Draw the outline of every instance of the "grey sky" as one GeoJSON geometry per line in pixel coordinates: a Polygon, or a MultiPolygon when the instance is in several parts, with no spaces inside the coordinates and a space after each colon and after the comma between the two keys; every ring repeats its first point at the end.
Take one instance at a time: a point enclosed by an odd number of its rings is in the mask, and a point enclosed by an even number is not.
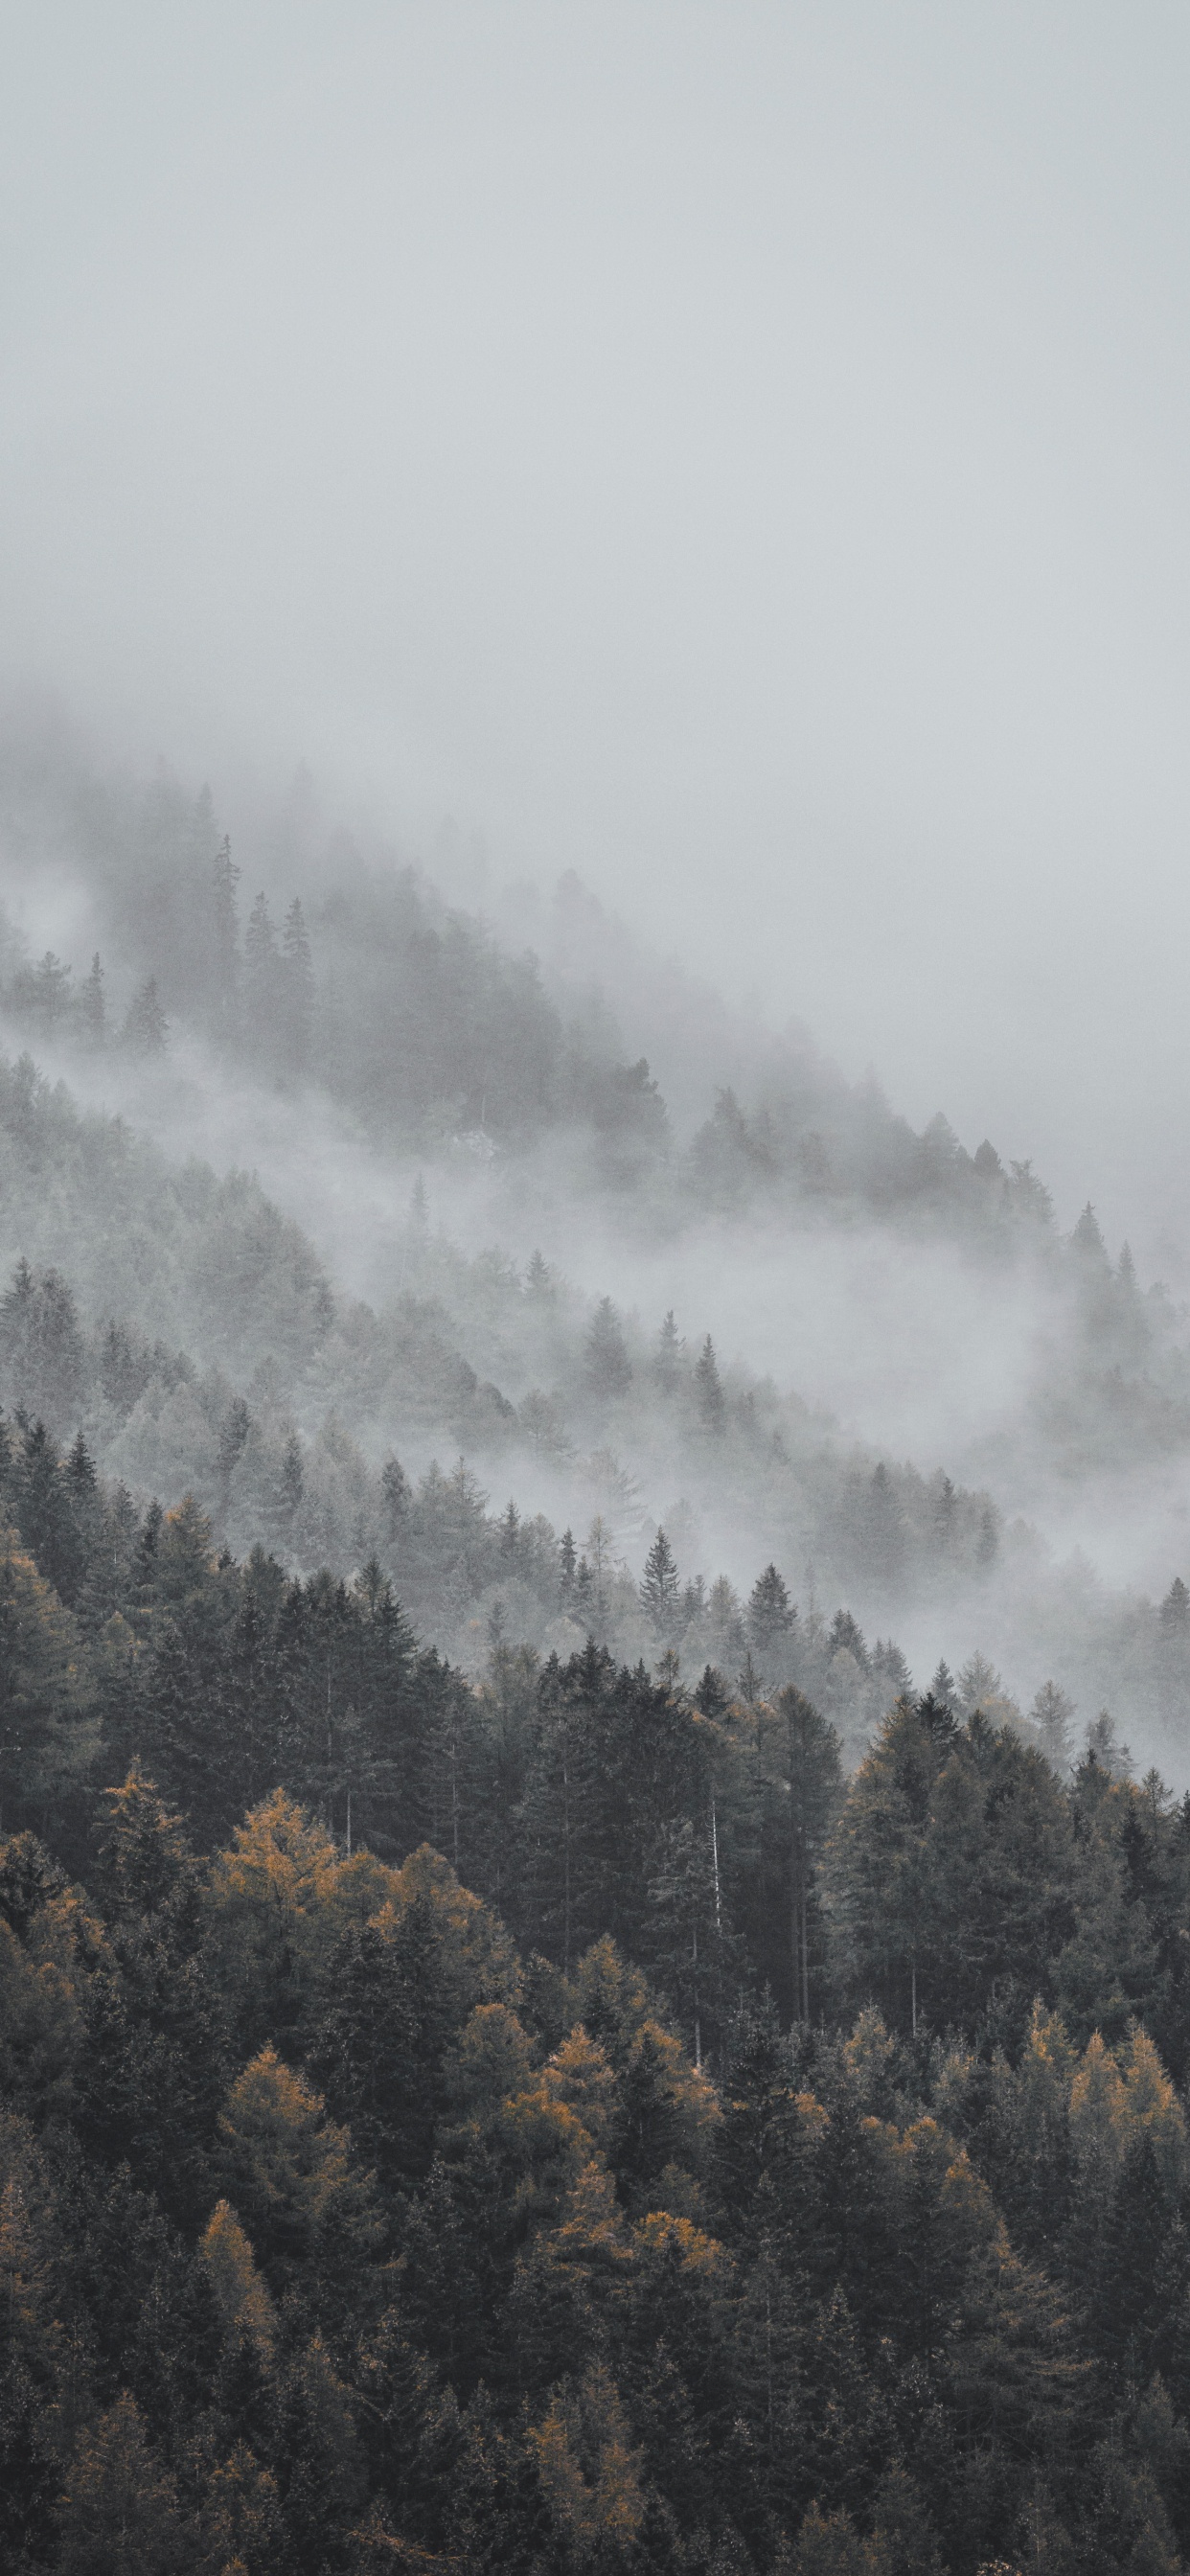
{"type": "Polygon", "coordinates": [[[968,1140],[1036,1154],[1064,1197],[1096,1190],[1111,1230],[1188,1235],[1186,1014],[1190,119],[1190,17],[1178,7],[996,6],[502,5],[58,5],[6,10],[0,112],[0,578],[7,673],[52,682],[109,739],[233,783],[243,761],[282,775],[304,758],[345,798],[372,797],[415,835],[447,812],[484,832],[498,868],[547,875],[571,863],[644,927],[774,1013],[798,1010],[852,1071],[871,1058],[919,1121],[943,1103],[968,1140]]]}

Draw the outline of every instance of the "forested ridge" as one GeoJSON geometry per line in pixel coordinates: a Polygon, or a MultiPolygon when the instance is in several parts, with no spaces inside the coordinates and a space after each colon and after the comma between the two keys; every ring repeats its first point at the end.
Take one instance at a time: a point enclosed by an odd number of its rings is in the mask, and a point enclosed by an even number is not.
{"type": "Polygon", "coordinates": [[[1040,1694],[1031,1741],[941,1668],[924,1694],[886,1679],[886,1713],[849,1778],[838,1733],[802,1688],[765,1682],[789,1634],[790,1604],[774,1567],[752,1589],[742,1684],[711,1664],[688,1693],[674,1655],[626,1667],[596,1642],[544,1661],[494,1635],[478,1682],[419,1645],[377,1560],[352,1579],[293,1576],[264,1546],[233,1560],[193,1502],[140,1512],[98,1477],[81,1436],[66,1454],[21,1410],[4,1427],[0,1610],[3,1806],[0,1828],[3,2564],[22,2570],[534,2570],[1175,2570],[1190,2539],[1190,2164],[1182,2090],[1190,2070],[1190,1805],[1131,1769],[1109,1723],[1076,1759],[1062,1692],[1040,1694]]]}
{"type": "MultiPolygon", "coordinates": [[[[537,2576],[960,2576],[1175,2571],[1190,2561],[1190,1795],[1190,1590],[1172,1563],[1150,1599],[1110,1591],[1008,1500],[1022,1460],[1058,1481],[1177,1459],[1190,1437],[1188,1320],[1084,1214],[1065,1238],[1033,1168],[895,1117],[873,1081],[850,1087],[796,1035],[708,1083],[702,1002],[661,1027],[665,1087],[594,988],[511,947],[387,854],[281,835],[250,887],[208,801],[10,758],[0,788],[17,852],[71,855],[104,947],[79,964],[0,933],[0,1652],[0,2566],[42,2576],[364,2576],[398,2566],[537,2576]],[[699,1306],[701,1246],[742,1261],[759,1227],[873,1229],[1037,1292],[1048,1336],[1022,1421],[963,1472],[868,1445],[716,1341],[699,1306]],[[258,1177],[159,1147],[99,1100],[177,1079],[178,1118],[230,1092],[347,1152],[362,1135],[390,1197],[384,1294],[356,1296],[258,1177]],[[690,1241],[689,1310],[644,1312],[532,1245],[538,1208],[640,1234],[690,1241]],[[494,1171],[522,1249],[464,1248],[436,1203],[494,1171]],[[924,1617],[949,1654],[927,1684],[896,1641],[924,1617]]],[[[557,915],[579,949],[603,934],[581,889],[564,880],[557,915]]]]}
{"type": "MultiPolygon", "coordinates": [[[[777,1559],[796,1615],[768,1681],[796,1681],[827,1710],[854,1760],[905,1668],[889,1638],[916,1604],[931,1604],[964,1658],[999,1625],[1015,1638],[1019,1710],[1054,1673],[1086,1717],[1107,1703],[1177,1777],[1190,1694],[1190,1628],[1180,1613],[1176,1559],[1156,1603],[1107,1592],[1084,1561],[1054,1568],[1035,1528],[1004,1515],[988,1487],[855,1445],[800,1400],[666,1315],[651,1324],[580,1288],[536,1254],[522,1264],[495,1250],[466,1255],[433,1220],[420,1182],[395,1243],[395,1293],[375,1307],[337,1287],[308,1237],[247,1174],[171,1162],[118,1117],[83,1109],[26,1056],[0,1064],[0,1241],[16,1259],[0,1298],[0,1401],[42,1420],[64,1448],[80,1429],[97,1469],[144,1508],[155,1494],[168,1509],[189,1492],[235,1555],[269,1544],[289,1569],[351,1577],[375,1554],[423,1638],[478,1676],[494,1621],[516,1642],[568,1659],[591,1630],[621,1661],[678,1651],[688,1679],[711,1660],[737,1679],[748,1642],[745,1593],[708,1553],[726,1527],[745,1566],[777,1559]],[[659,1487],[670,1562],[659,1601],[642,1603],[639,1572],[656,1535],[659,1487]],[[833,1629],[834,1605],[858,1598],[869,1643],[833,1629]]],[[[1093,1466],[1107,1387],[1116,1456],[1177,1452],[1187,1369],[1171,1301],[1140,1289],[1126,1257],[1113,1269],[1092,1219],[1051,1249],[1071,1292],[1065,1365],[1050,1372],[1045,1400],[1072,1455],[1093,1466]]]]}
{"type": "MultiPolygon", "coordinates": [[[[1028,1162],[1005,1165],[989,1142],[968,1154],[940,1114],[920,1134],[891,1109],[874,1078],[851,1086],[800,1031],[755,1052],[741,1099],[727,1069],[708,1085],[705,1057],[708,995],[690,993],[667,1050],[683,1094],[695,1065],[703,1107],[667,1102],[649,1060],[626,1047],[612,991],[593,984],[588,957],[611,927],[571,873],[562,875],[553,912],[557,965],[548,972],[532,946],[513,947],[482,913],[448,900],[405,854],[317,820],[300,794],[244,852],[222,828],[208,790],[195,796],[167,775],[148,783],[101,772],[52,728],[45,741],[0,737],[0,824],[15,856],[68,864],[84,891],[98,949],[77,957],[34,951],[17,924],[0,917],[0,1006],[32,1040],[95,1055],[157,1055],[179,1033],[203,1040],[234,1078],[320,1088],[375,1135],[431,1155],[445,1147],[524,1154],[554,1135],[564,1140],[569,1184],[629,1200],[645,1190],[655,1217],[676,1226],[707,1210],[862,1206],[993,1237],[1046,1222],[1051,1201],[1028,1162]]],[[[645,1020],[657,1013],[656,972],[645,970],[645,1020]]]]}

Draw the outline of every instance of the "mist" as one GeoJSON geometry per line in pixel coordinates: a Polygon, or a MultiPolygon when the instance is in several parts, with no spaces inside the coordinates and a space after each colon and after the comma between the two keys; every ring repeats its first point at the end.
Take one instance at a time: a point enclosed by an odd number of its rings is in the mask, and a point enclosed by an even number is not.
{"type": "Polygon", "coordinates": [[[396,2565],[474,2576],[1185,2576],[1190,2560],[1190,899],[1186,692],[1190,651],[1190,19],[1184,7],[934,0],[237,0],[55,0],[5,17],[0,111],[0,2557],[22,2576],[377,2576],[396,2565]]]}
{"type": "Polygon", "coordinates": [[[781,1020],[798,1010],[857,1076],[870,1059],[918,1127],[937,1109],[1043,1164],[1071,1217],[1093,1181],[1113,1232],[1181,1248],[1185,1191],[1173,1138],[1188,1104],[1175,1018],[1184,912],[1185,424],[1186,32],[1179,13],[859,7],[827,10],[368,8],[156,11],[119,5],[103,15],[53,5],[15,29],[5,90],[4,650],[10,680],[58,687],[107,742],[208,775],[233,819],[249,784],[307,762],[341,809],[381,811],[424,850],[445,817],[485,842],[500,877],[577,871],[650,937],[781,1020]]]}
{"type": "MultiPolygon", "coordinates": [[[[426,1289],[451,1349],[513,1410],[545,1392],[561,1446],[470,1416],[463,1450],[525,1510],[578,1526],[592,1455],[633,1494],[618,1541],[631,1580],[658,1525],[685,1529],[684,1575],[743,1586],[775,1552],[799,1594],[825,1576],[866,1619],[892,1622],[919,1676],[941,1654],[991,1653],[1025,1705],[1053,1662],[1142,1736],[1154,1712],[1099,1633],[1161,1601],[1187,1553],[1184,1290],[1190,1283],[1179,968],[1185,924],[1183,353],[1186,32],[1175,12],[994,11],[575,9],[299,11],[47,11],[18,31],[1,115],[10,290],[4,318],[3,1034],[86,1109],[153,1143],[166,1172],[248,1172],[340,1299],[381,1320],[426,1289]],[[673,1438],[652,1402],[586,1420],[579,1348],[600,1298],[622,1319],[638,1387],[667,1312],[693,1355],[708,1334],[735,1400],[800,1424],[796,1506],[673,1438]],[[815,1445],[836,1477],[944,1478],[1017,1533],[1012,1572],[894,1581],[826,1534],[815,1445]],[[313,1053],[218,1019],[206,870],[228,832],[243,919],[263,888],[274,942],[295,895],[312,929],[313,1053]],[[470,1007],[511,1016],[385,1088],[379,955],[393,938],[413,1030],[418,939],[488,956],[470,1007]],[[536,1255],[569,1301],[566,1348],[483,1306],[484,1263],[524,1283],[536,1255]],[[161,1052],[114,1041],[148,974],[166,1012],[161,1052]],[[107,979],[107,1044],[80,1043],[81,978],[95,950],[107,979]],[[46,949],[74,970],[64,1017],[39,1008],[28,977],[46,949]],[[1069,1240],[1093,1200],[1095,1280],[1123,1262],[1111,1318],[1069,1240]],[[533,1049],[559,1045],[556,1097],[531,1109],[533,1049]],[[369,973],[367,1070],[343,995],[369,973]],[[421,927],[384,929],[385,888],[403,886],[421,927]]],[[[175,1284],[100,1262],[16,1195],[10,1257],[58,1261],[98,1333],[117,1286],[136,1329],[195,1333],[195,1363],[218,1368],[229,1331],[175,1284]]],[[[375,1468],[388,1445],[424,1474],[460,1426],[391,1389],[383,1417],[298,1371],[268,1396],[311,1442],[347,1407],[375,1468]]],[[[136,1493],[188,1460],[86,1419],[136,1493]]],[[[1182,1779],[1181,1719],[1165,1714],[1159,1756],[1182,1779]]]]}

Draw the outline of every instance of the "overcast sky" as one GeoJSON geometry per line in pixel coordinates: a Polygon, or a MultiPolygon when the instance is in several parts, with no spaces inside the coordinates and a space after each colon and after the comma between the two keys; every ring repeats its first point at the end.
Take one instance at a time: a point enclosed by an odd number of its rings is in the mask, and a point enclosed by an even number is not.
{"type": "Polygon", "coordinates": [[[1190,11],[1174,5],[749,5],[749,1],[283,2],[5,7],[0,120],[0,651],[10,677],[51,683],[110,741],[233,787],[242,759],[282,780],[302,758],[344,798],[372,798],[415,837],[448,813],[484,834],[497,869],[549,877],[570,863],[633,919],[779,1019],[797,1010],[852,1072],[872,1059],[915,1120],[944,1104],[967,1140],[1034,1154],[1068,1199],[1095,1191],[1114,1230],[1187,1235],[1190,549],[1190,11]]]}

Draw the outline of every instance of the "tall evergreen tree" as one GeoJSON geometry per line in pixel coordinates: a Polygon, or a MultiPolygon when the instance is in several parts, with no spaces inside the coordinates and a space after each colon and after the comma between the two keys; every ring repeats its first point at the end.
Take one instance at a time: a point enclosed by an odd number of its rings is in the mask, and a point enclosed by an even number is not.
{"type": "Polygon", "coordinates": [[[610,1297],[604,1296],[598,1301],[586,1339],[585,1368],[588,1387],[597,1398],[608,1402],[625,1394],[632,1381],[632,1369],[619,1319],[610,1297]]]}
{"type": "Polygon", "coordinates": [[[704,1427],[717,1436],[721,1434],[725,1425],[726,1409],[712,1337],[708,1334],[703,1343],[695,1369],[695,1383],[699,1411],[704,1427]]]}
{"type": "Polygon", "coordinates": [[[106,1004],[104,990],[104,975],[99,954],[97,950],[93,956],[90,971],[77,996],[77,1007],[80,1023],[86,1042],[95,1049],[102,1046],[106,1036],[106,1004]]]}
{"type": "Polygon", "coordinates": [[[657,1346],[653,1362],[653,1373],[663,1392],[668,1395],[673,1393],[681,1380],[686,1348],[684,1338],[678,1333],[673,1310],[669,1309],[659,1330],[657,1346]]]}
{"type": "Polygon", "coordinates": [[[285,1053],[291,1072],[301,1074],[309,1068],[313,1032],[315,991],[311,949],[300,900],[295,896],[287,912],[283,928],[280,965],[280,982],[285,1053]]]}
{"type": "Polygon", "coordinates": [[[230,839],[226,835],[218,848],[213,870],[213,942],[215,971],[216,1025],[223,1038],[231,1037],[238,1030],[240,961],[237,890],[241,872],[238,864],[232,859],[230,839]]]}
{"type": "Polygon", "coordinates": [[[165,1050],[168,1038],[168,1022],[160,1000],[156,977],[151,975],[134,995],[126,1014],[122,1036],[124,1045],[133,1053],[143,1056],[157,1055],[165,1050]]]}
{"type": "Polygon", "coordinates": [[[658,1529],[647,1556],[640,1588],[641,1602],[658,1637],[670,1638],[675,1633],[678,1622],[681,1586],[678,1571],[667,1536],[663,1528],[658,1529]]]}
{"type": "Polygon", "coordinates": [[[771,1561],[756,1580],[748,1603],[748,1632],[751,1645],[762,1670],[773,1678],[779,1678],[797,1618],[796,1608],[791,1602],[787,1585],[775,1565],[771,1561]]]}

